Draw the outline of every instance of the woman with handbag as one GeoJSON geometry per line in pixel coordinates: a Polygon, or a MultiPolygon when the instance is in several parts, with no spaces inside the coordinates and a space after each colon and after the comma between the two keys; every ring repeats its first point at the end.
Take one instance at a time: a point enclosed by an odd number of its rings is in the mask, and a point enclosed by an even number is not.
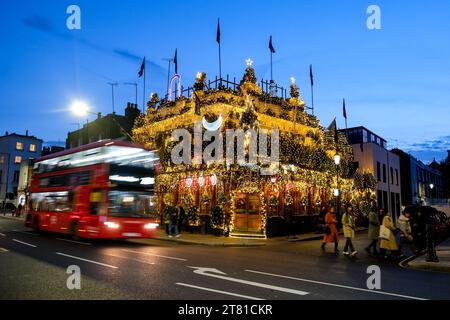
{"type": "Polygon", "coordinates": [[[355,236],[355,221],[353,216],[351,212],[351,208],[348,208],[344,213],[342,217],[342,223],[344,234],[345,239],[346,237],[346,241],[343,254],[347,256],[350,255],[353,257],[356,256],[357,252],[354,247],[352,241],[352,240],[355,236]],[[348,250],[349,248],[351,251],[350,253],[348,250]]]}
{"type": "Polygon", "coordinates": [[[387,258],[386,254],[387,250],[391,251],[391,254],[397,254],[399,248],[397,243],[396,236],[397,231],[394,225],[391,217],[388,211],[383,219],[382,224],[380,227],[380,249],[382,258],[387,258]]]}
{"type": "Polygon", "coordinates": [[[335,253],[337,254],[339,253],[338,246],[338,235],[337,226],[338,222],[334,211],[333,209],[332,211],[327,213],[325,216],[325,228],[324,233],[325,233],[323,242],[321,246],[322,251],[325,251],[327,242],[328,243],[334,243],[335,245],[335,253]]]}

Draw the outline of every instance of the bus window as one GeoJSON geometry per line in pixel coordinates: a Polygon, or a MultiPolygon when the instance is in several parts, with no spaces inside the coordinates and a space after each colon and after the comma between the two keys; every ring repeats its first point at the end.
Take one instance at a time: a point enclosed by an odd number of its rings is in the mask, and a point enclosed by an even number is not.
{"type": "Polygon", "coordinates": [[[92,191],[90,195],[90,214],[93,215],[98,215],[101,213],[102,199],[103,199],[102,194],[102,190],[98,189],[96,189],[92,191]]]}
{"type": "Polygon", "coordinates": [[[155,207],[155,197],[150,194],[143,192],[133,191],[129,191],[113,190],[109,192],[109,215],[115,217],[146,217],[155,215],[156,212],[155,207]]]}

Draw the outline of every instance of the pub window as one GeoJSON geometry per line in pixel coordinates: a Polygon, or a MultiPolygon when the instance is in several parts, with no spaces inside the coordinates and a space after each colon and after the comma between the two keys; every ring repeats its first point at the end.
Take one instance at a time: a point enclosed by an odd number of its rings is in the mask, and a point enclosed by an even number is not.
{"type": "Polygon", "coordinates": [[[20,156],[16,156],[15,159],[15,164],[20,164],[22,161],[22,157],[20,156]]]}
{"type": "Polygon", "coordinates": [[[398,169],[395,169],[396,180],[396,184],[398,187],[399,183],[399,174],[398,169]]]}
{"type": "Polygon", "coordinates": [[[36,152],[36,145],[34,144],[30,144],[29,149],[30,152],[36,152]]]}
{"type": "Polygon", "coordinates": [[[383,182],[386,183],[387,179],[386,165],[384,163],[383,165],[383,182]]]}
{"type": "Polygon", "coordinates": [[[16,142],[16,150],[19,150],[20,151],[24,149],[24,144],[21,142],[16,142]]]}

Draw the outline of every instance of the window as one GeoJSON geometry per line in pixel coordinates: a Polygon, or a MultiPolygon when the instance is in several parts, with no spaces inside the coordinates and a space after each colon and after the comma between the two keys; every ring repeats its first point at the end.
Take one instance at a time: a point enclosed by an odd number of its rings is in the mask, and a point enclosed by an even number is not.
{"type": "Polygon", "coordinates": [[[396,180],[396,184],[398,187],[399,183],[399,173],[398,169],[395,169],[396,180]]]}
{"type": "Polygon", "coordinates": [[[387,181],[387,177],[386,166],[387,165],[383,164],[383,182],[386,183],[387,181]]]}
{"type": "Polygon", "coordinates": [[[0,170],[0,184],[2,181],[2,170],[0,170]]]}
{"type": "Polygon", "coordinates": [[[13,179],[13,183],[18,183],[20,174],[20,171],[16,170],[14,172],[13,179]]]}
{"type": "Polygon", "coordinates": [[[15,164],[20,164],[22,161],[22,157],[20,156],[16,156],[15,159],[15,164]]]}
{"type": "Polygon", "coordinates": [[[381,181],[381,167],[380,162],[377,161],[377,180],[380,181],[381,181]]]}
{"type": "Polygon", "coordinates": [[[20,151],[24,149],[24,144],[21,142],[16,142],[16,150],[20,150],[20,151]]]}
{"type": "Polygon", "coordinates": [[[36,152],[36,145],[34,144],[30,144],[29,149],[30,152],[36,152]]]}
{"type": "Polygon", "coordinates": [[[394,178],[393,169],[394,168],[390,167],[390,174],[391,184],[394,184],[394,178]]]}

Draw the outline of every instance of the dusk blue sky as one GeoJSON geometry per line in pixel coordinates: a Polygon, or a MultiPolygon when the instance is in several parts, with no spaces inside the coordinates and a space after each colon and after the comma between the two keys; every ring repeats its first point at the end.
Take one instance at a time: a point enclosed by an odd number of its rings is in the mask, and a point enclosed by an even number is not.
{"type": "Polygon", "coordinates": [[[21,133],[27,131],[47,141],[64,141],[68,131],[77,129],[76,123],[86,121],[77,118],[67,110],[74,99],[86,100],[96,112],[108,113],[112,111],[110,81],[120,82],[116,92],[116,111],[122,114],[128,100],[134,102],[134,88],[122,83],[139,81],[138,103],[142,105],[142,81],[137,77],[142,57],[147,56],[149,63],[147,71],[147,97],[151,92],[166,93],[167,65],[162,59],[172,57],[178,47],[179,70],[185,86],[191,85],[197,72],[204,71],[212,79],[218,74],[216,31],[217,17],[221,19],[223,73],[241,79],[247,58],[252,58],[258,78],[270,78],[268,41],[271,34],[276,52],[274,56],[274,78],[278,83],[287,87],[291,76],[296,77],[303,99],[310,105],[309,65],[313,64],[315,80],[315,111],[324,127],[337,117],[339,127],[345,127],[342,115],[342,98],[346,98],[349,127],[363,125],[388,140],[391,146],[405,149],[426,162],[444,158],[450,146],[450,37],[450,1],[361,1],[357,0],[325,1],[225,1],[149,1],[87,1],[39,0],[40,1],[5,1],[0,8],[0,130],[21,133]],[[81,7],[81,31],[71,31],[66,28],[66,8],[73,3],[81,7]],[[367,6],[377,3],[382,13],[382,30],[367,30],[367,6]]]}

